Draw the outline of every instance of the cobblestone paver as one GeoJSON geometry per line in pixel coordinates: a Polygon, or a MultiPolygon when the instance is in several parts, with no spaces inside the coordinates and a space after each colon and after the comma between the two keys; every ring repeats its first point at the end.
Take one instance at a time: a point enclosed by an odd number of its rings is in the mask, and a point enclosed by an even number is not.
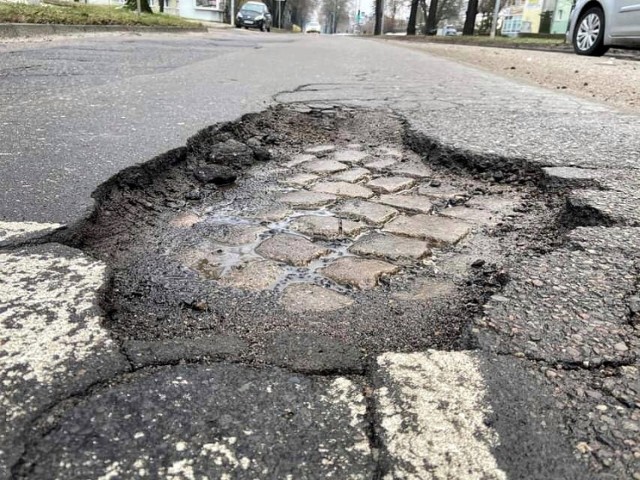
{"type": "MultiPolygon", "coordinates": [[[[396,147],[372,147],[355,144],[347,147],[324,145],[307,148],[305,152],[285,160],[275,189],[276,203],[271,202],[259,211],[225,221],[190,212],[173,218],[170,223],[179,228],[191,228],[203,238],[202,244],[187,249],[179,254],[183,264],[207,280],[217,281],[223,286],[255,291],[276,289],[281,306],[290,313],[325,312],[347,308],[355,301],[344,289],[368,290],[376,288],[383,277],[401,275],[418,265],[425,266],[437,261],[435,271],[450,270],[451,259],[459,258],[464,254],[451,252],[442,258],[431,250],[451,247],[475,230],[497,224],[506,201],[500,196],[473,196],[473,206],[463,189],[434,177],[433,170],[396,147]],[[454,199],[454,207],[442,200],[454,199]]],[[[422,302],[455,292],[455,285],[444,279],[407,279],[404,289],[394,293],[393,298],[401,301],[422,302]]]]}
{"type": "Polygon", "coordinates": [[[393,193],[410,188],[416,182],[413,179],[405,177],[380,177],[369,182],[367,186],[374,191],[378,193],[393,193]]]}
{"type": "Polygon", "coordinates": [[[354,257],[349,257],[336,260],[327,267],[321,270],[324,275],[338,283],[355,287],[361,289],[370,289],[375,287],[382,276],[393,274],[399,271],[399,267],[383,261],[365,259],[354,257]]]}
{"type": "Polygon", "coordinates": [[[416,195],[399,195],[392,194],[388,195],[383,195],[377,200],[381,203],[400,209],[412,212],[429,214],[432,210],[432,203],[423,197],[416,195]]]}

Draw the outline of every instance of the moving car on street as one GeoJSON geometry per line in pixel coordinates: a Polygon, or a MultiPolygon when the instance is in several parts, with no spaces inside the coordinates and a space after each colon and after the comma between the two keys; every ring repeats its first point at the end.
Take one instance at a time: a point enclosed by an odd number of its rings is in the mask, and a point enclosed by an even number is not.
{"type": "Polygon", "coordinates": [[[245,27],[246,28],[257,28],[264,31],[270,32],[272,24],[272,17],[267,6],[264,3],[255,1],[249,1],[242,6],[236,17],[235,24],[237,28],[245,27]]]}
{"type": "Polygon", "coordinates": [[[572,42],[575,52],[580,55],[601,56],[612,46],[623,48],[640,48],[640,0],[578,0],[574,9],[571,14],[570,28],[567,34],[567,40],[572,42]]]}
{"type": "Polygon", "coordinates": [[[308,22],[305,27],[305,33],[316,33],[320,34],[321,32],[321,27],[319,23],[314,21],[310,22],[308,22]]]}

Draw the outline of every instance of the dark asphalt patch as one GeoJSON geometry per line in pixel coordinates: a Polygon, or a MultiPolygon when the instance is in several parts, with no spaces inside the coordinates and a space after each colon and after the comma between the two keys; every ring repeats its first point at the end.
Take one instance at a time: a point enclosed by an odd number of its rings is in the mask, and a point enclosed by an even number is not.
{"type": "Polygon", "coordinates": [[[372,478],[375,465],[370,450],[364,422],[365,404],[360,380],[336,379],[298,375],[278,369],[255,369],[240,365],[217,364],[206,366],[182,366],[138,372],[121,385],[95,393],[64,413],[55,427],[29,448],[15,478],[45,479],[58,478],[230,478],[243,479],[266,478],[372,478]]]}

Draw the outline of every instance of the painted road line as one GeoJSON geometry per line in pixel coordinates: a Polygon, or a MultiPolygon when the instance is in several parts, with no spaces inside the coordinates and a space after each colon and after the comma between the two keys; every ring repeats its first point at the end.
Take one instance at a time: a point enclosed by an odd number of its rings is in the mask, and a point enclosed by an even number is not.
{"type": "Polygon", "coordinates": [[[8,222],[0,221],[0,244],[18,240],[33,236],[47,234],[64,227],[64,225],[56,223],[21,222],[8,222]]]}
{"type": "Polygon", "coordinates": [[[486,397],[486,388],[475,356],[468,352],[451,352],[430,351],[410,354],[386,353],[377,358],[380,388],[375,393],[377,413],[379,417],[382,441],[386,451],[388,470],[383,479],[430,480],[458,479],[473,480],[507,480],[506,473],[499,468],[491,450],[499,444],[498,433],[486,425],[485,421],[491,413],[486,397]]]}

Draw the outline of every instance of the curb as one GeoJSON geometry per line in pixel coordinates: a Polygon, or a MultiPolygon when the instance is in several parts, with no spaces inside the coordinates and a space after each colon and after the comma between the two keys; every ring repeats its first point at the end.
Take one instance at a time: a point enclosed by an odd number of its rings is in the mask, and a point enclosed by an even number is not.
{"type": "Polygon", "coordinates": [[[120,32],[141,32],[182,33],[207,32],[208,28],[204,26],[184,27],[164,26],[110,25],[74,25],[52,24],[32,24],[8,23],[6,24],[0,24],[0,38],[35,37],[49,35],[62,35],[79,33],[120,32]]]}

